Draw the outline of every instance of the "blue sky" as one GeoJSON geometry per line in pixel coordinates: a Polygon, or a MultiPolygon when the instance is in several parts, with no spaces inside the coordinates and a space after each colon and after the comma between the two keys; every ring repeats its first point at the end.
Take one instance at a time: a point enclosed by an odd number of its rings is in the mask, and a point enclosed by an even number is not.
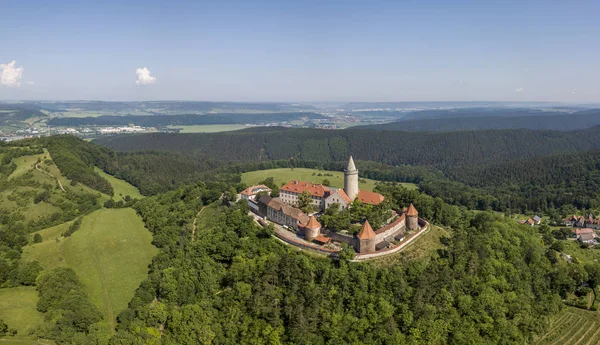
{"type": "Polygon", "coordinates": [[[600,102],[600,1],[212,1],[0,1],[1,16],[0,26],[0,99],[199,100],[264,101],[397,101],[470,100],[600,102]],[[135,71],[144,68],[140,80],[135,71]]]}

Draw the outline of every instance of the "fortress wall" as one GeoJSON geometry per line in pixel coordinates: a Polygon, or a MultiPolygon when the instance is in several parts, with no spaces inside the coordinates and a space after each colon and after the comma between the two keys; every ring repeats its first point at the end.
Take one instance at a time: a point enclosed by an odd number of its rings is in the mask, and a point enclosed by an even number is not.
{"type": "Polygon", "coordinates": [[[378,244],[386,240],[392,240],[399,232],[405,231],[406,227],[406,221],[404,215],[402,215],[394,222],[377,230],[376,233],[375,243],[378,244]]]}
{"type": "Polygon", "coordinates": [[[353,236],[337,233],[333,231],[329,230],[323,230],[324,234],[329,237],[333,240],[339,242],[346,243],[352,246],[354,246],[355,242],[355,238],[353,236]]]}

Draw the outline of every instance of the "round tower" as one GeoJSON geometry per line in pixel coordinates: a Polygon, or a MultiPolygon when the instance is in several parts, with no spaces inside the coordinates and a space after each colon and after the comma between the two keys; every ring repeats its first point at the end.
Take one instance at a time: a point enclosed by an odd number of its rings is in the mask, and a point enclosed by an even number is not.
{"type": "Polygon", "coordinates": [[[408,230],[416,230],[419,228],[418,221],[418,212],[412,203],[411,203],[409,207],[406,212],[406,223],[408,230]]]}
{"type": "Polygon", "coordinates": [[[310,217],[310,218],[306,225],[303,226],[304,230],[305,240],[310,242],[320,234],[321,227],[323,227],[321,225],[317,220],[314,215],[310,217]]]}
{"type": "Polygon", "coordinates": [[[344,191],[351,200],[354,200],[357,196],[359,191],[358,182],[359,178],[358,175],[358,171],[355,166],[352,156],[350,156],[349,161],[347,167],[344,171],[344,191]]]}

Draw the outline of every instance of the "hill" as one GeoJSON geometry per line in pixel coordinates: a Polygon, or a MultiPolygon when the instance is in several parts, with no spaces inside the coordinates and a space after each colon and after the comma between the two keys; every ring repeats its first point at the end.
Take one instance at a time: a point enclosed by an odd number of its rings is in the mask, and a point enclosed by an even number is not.
{"type": "Polygon", "coordinates": [[[423,133],[351,129],[339,131],[331,130],[271,128],[261,128],[225,133],[197,134],[167,134],[163,133],[121,136],[100,139],[95,142],[118,151],[164,151],[181,153],[193,158],[232,162],[246,162],[295,158],[299,159],[325,162],[342,161],[352,154],[356,159],[374,161],[391,165],[420,165],[431,166],[443,169],[448,166],[485,164],[502,161],[586,150],[600,147],[600,126],[576,133],[568,132],[519,130],[495,130],[440,133],[423,133]]]}
{"type": "Polygon", "coordinates": [[[62,233],[67,229],[69,224],[40,231],[43,241],[24,248],[24,260],[40,262],[45,268],[68,267],[72,268],[82,282],[91,300],[103,312],[109,330],[113,330],[117,314],[126,307],[138,285],[147,276],[147,268],[156,252],[156,248],[151,245],[151,235],[145,228],[141,220],[131,208],[123,209],[102,209],[85,216],[79,230],[69,237],[63,237],[62,233]]]}
{"type": "Polygon", "coordinates": [[[567,131],[581,129],[586,129],[600,124],[600,110],[595,110],[591,111],[584,111],[568,114],[561,112],[538,112],[523,114],[516,116],[477,116],[480,113],[468,113],[462,114],[453,112],[450,116],[443,116],[440,118],[428,118],[424,119],[412,117],[411,118],[390,123],[357,127],[358,128],[382,130],[413,131],[465,131],[495,129],[521,129],[544,130],[554,130],[567,131]]]}
{"type": "Polygon", "coordinates": [[[52,126],[126,126],[133,124],[146,127],[173,126],[183,125],[187,126],[194,125],[238,124],[266,124],[276,122],[294,121],[302,118],[313,119],[321,119],[325,116],[310,112],[297,112],[293,113],[256,113],[248,114],[226,113],[201,115],[193,114],[171,115],[160,115],[112,116],[106,115],[95,117],[76,117],[54,118],[48,121],[48,124],[52,126]]]}

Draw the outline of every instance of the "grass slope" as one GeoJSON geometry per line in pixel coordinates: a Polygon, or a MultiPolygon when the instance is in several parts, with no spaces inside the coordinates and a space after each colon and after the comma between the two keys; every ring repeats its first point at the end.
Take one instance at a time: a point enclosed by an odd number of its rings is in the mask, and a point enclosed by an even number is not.
{"type": "Polygon", "coordinates": [[[101,176],[108,180],[112,186],[114,190],[114,195],[113,199],[116,201],[123,200],[125,196],[129,195],[132,199],[133,198],[139,199],[144,198],[136,187],[123,180],[114,177],[106,173],[99,168],[95,167],[95,171],[101,176]]]}
{"type": "MultiPolygon", "coordinates": [[[[16,328],[19,336],[26,336],[38,326],[42,324],[43,320],[43,315],[36,310],[36,306],[38,298],[38,294],[34,287],[18,287],[14,288],[6,288],[0,289],[0,319],[2,319],[12,328],[16,328]]],[[[4,339],[1,339],[0,344],[5,343],[4,339]]]]}
{"type": "Polygon", "coordinates": [[[589,345],[600,344],[600,313],[569,307],[563,310],[552,323],[548,332],[534,343],[540,345],[589,345]]]}
{"type": "Polygon", "coordinates": [[[32,155],[15,158],[11,161],[17,165],[15,170],[9,177],[9,179],[21,176],[27,172],[33,170],[34,166],[38,159],[42,160],[50,155],[46,154],[39,154],[37,155],[32,155]]]}
{"type": "MultiPolygon", "coordinates": [[[[250,185],[254,185],[268,177],[273,177],[276,184],[281,185],[293,180],[299,180],[317,183],[322,183],[324,179],[328,179],[330,182],[332,187],[343,188],[344,184],[344,176],[342,172],[321,170],[302,168],[279,168],[277,169],[264,170],[248,172],[242,174],[242,182],[250,185]],[[331,174],[334,176],[317,176],[318,173],[325,174],[331,174]]],[[[367,178],[365,183],[359,183],[359,188],[365,190],[372,191],[377,181],[368,179],[367,178]]],[[[415,189],[418,187],[414,184],[408,183],[402,183],[402,185],[410,189],[415,189]]]]}
{"type": "Polygon", "coordinates": [[[427,233],[423,234],[400,252],[378,258],[368,261],[368,262],[378,266],[385,267],[400,264],[404,264],[410,261],[419,260],[431,256],[439,249],[445,248],[441,241],[442,237],[449,237],[450,235],[445,229],[432,225],[430,230],[427,233]]]}
{"type": "Polygon", "coordinates": [[[26,247],[24,251],[25,260],[37,260],[48,268],[64,266],[73,268],[85,286],[91,300],[101,309],[111,332],[114,328],[116,315],[126,307],[139,283],[147,277],[147,268],[158,249],[151,245],[152,236],[144,227],[142,220],[138,217],[133,209],[101,209],[84,217],[81,228],[68,238],[63,238],[59,235],[67,228],[68,223],[40,231],[44,242],[26,247]]]}

